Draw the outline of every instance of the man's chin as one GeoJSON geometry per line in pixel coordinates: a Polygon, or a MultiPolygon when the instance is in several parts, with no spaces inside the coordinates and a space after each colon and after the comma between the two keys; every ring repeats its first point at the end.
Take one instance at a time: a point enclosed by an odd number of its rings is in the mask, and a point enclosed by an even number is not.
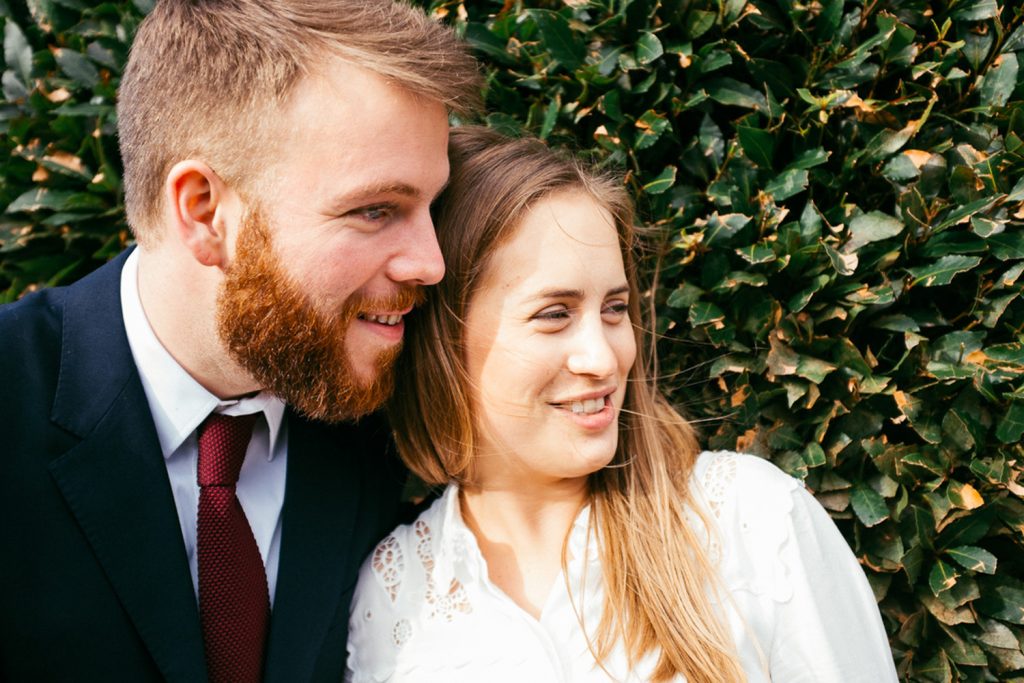
{"type": "Polygon", "coordinates": [[[324,373],[317,382],[302,384],[284,381],[268,387],[270,391],[282,399],[298,413],[310,419],[333,424],[355,420],[381,409],[392,392],[394,384],[393,359],[388,358],[385,365],[371,372],[359,373],[339,371],[324,373]]]}

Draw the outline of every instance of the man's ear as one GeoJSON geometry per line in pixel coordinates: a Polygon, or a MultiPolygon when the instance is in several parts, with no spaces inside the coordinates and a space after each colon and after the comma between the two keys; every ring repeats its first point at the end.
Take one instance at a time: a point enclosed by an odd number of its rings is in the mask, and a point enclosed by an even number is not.
{"type": "Polygon", "coordinates": [[[233,192],[214,170],[204,163],[196,160],[185,160],[175,164],[168,173],[165,183],[165,198],[177,237],[199,263],[206,266],[223,267],[230,261],[227,249],[227,216],[231,213],[226,209],[233,192]]]}

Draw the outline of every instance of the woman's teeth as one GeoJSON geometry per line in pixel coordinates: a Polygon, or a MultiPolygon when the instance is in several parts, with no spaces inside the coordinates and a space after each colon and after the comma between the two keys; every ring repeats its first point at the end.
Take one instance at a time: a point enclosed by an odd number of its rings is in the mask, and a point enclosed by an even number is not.
{"type": "Polygon", "coordinates": [[[402,315],[398,314],[386,315],[367,314],[365,313],[358,316],[362,319],[370,322],[374,322],[391,326],[394,326],[402,320],[402,315]]]}
{"type": "Polygon", "coordinates": [[[573,414],[592,414],[598,412],[604,408],[605,402],[604,398],[599,398],[595,399],[590,399],[582,401],[572,401],[569,406],[573,414]]]}

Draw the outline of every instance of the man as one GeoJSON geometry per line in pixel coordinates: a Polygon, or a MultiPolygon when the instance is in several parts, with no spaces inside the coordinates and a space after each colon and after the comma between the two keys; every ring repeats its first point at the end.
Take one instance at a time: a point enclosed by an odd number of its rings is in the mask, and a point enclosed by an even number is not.
{"type": "Polygon", "coordinates": [[[393,0],[223,0],[162,0],[138,30],[122,83],[118,110],[128,218],[139,246],[69,288],[39,292],[0,310],[0,417],[3,421],[0,488],[0,680],[148,681],[339,680],[343,674],[349,598],[363,555],[394,521],[400,477],[385,455],[384,433],[369,420],[353,421],[379,407],[387,394],[404,324],[422,289],[444,275],[428,207],[447,181],[447,114],[473,111],[479,91],[475,64],[449,31],[393,0]]]}

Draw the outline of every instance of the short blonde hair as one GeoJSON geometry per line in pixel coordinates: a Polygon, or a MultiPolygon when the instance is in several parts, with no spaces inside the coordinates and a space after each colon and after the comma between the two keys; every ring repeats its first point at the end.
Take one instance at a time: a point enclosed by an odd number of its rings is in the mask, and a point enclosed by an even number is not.
{"type": "Polygon", "coordinates": [[[453,31],[427,17],[422,11],[395,0],[160,0],[136,33],[120,88],[118,107],[118,133],[124,168],[125,203],[128,220],[139,243],[156,243],[160,235],[151,227],[160,221],[164,178],[176,161],[195,157],[209,164],[229,184],[244,190],[257,180],[267,154],[274,151],[261,131],[271,128],[273,117],[287,102],[297,83],[332,56],[379,75],[410,93],[445,104],[450,111],[465,117],[479,110],[481,85],[477,64],[453,31]]]}

